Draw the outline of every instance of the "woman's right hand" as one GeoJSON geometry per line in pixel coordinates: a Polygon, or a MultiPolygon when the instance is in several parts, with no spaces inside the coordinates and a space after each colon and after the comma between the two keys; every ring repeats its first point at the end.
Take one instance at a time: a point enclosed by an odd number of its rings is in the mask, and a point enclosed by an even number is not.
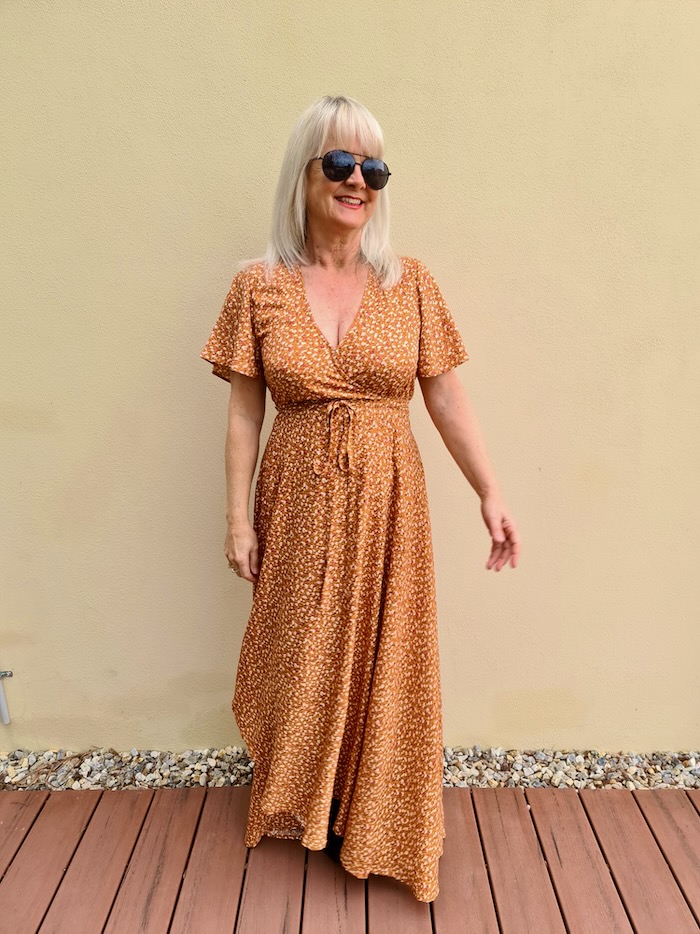
{"type": "Polygon", "coordinates": [[[228,527],[224,546],[224,550],[229,566],[235,569],[238,576],[253,583],[257,583],[259,569],[258,538],[252,525],[249,521],[243,524],[228,527]]]}

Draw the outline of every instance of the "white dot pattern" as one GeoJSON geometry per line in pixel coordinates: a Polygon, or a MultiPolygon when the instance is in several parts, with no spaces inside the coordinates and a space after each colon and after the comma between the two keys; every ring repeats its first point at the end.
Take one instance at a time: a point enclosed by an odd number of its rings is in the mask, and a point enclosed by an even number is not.
{"type": "Polygon", "coordinates": [[[260,264],[236,274],[210,338],[199,356],[212,363],[214,374],[228,381],[231,369],[254,377],[263,373],[277,410],[260,465],[254,500],[254,526],[258,537],[260,568],[239,660],[232,710],[254,764],[245,844],[252,848],[265,835],[298,839],[311,850],[326,846],[331,796],[342,802],[332,829],[345,838],[339,855],[345,870],[362,879],[372,873],[391,876],[408,885],[418,901],[431,902],[439,893],[438,868],[445,835],[442,795],[442,709],[433,552],[423,463],[411,428],[408,408],[417,376],[435,376],[469,359],[461,336],[432,275],[418,259],[404,258],[401,282],[385,291],[371,269],[358,313],[339,345],[333,348],[313,319],[299,267],[278,266],[269,284],[260,264]]]}

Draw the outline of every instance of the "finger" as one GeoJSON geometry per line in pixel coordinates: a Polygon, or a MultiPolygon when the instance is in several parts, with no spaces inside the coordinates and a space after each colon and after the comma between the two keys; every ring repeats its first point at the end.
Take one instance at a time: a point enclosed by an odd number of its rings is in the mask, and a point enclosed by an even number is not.
{"type": "Polygon", "coordinates": [[[259,550],[257,546],[254,546],[250,552],[250,568],[252,573],[257,576],[259,572],[259,556],[258,554],[259,550]]]}
{"type": "Polygon", "coordinates": [[[517,567],[519,552],[519,545],[516,543],[511,543],[509,542],[503,556],[503,566],[507,565],[509,560],[513,568],[517,567]]]}
{"type": "Polygon", "coordinates": [[[248,562],[247,567],[248,575],[246,579],[254,583],[256,582],[258,575],[258,570],[256,566],[256,559],[252,556],[248,562]]]}
{"type": "Polygon", "coordinates": [[[500,571],[508,562],[511,556],[511,543],[506,539],[502,544],[499,555],[497,557],[495,567],[495,571],[500,571]]]}
{"type": "Polygon", "coordinates": [[[236,555],[235,553],[229,553],[227,555],[229,566],[238,577],[243,577],[246,570],[246,560],[245,556],[236,555]]]}
{"type": "Polygon", "coordinates": [[[503,543],[498,542],[494,541],[492,544],[491,552],[488,560],[487,567],[491,567],[495,563],[498,558],[500,554],[501,548],[503,543]]]}
{"type": "Polygon", "coordinates": [[[520,543],[517,541],[513,541],[511,548],[511,564],[513,568],[516,568],[518,563],[520,552],[520,543]]]}
{"type": "Polygon", "coordinates": [[[505,540],[498,540],[494,538],[493,540],[491,553],[487,563],[486,568],[489,569],[499,560],[503,548],[505,544],[505,540]]]}
{"type": "MultiPolygon", "coordinates": [[[[501,546],[494,562],[496,571],[499,571],[510,561],[513,568],[517,567],[518,559],[520,548],[520,544],[516,527],[510,516],[505,516],[502,521],[502,530],[506,539],[502,542],[498,539],[498,544],[501,546]]],[[[496,539],[494,535],[494,541],[496,544],[496,539]]]]}
{"type": "Polygon", "coordinates": [[[499,571],[507,564],[510,556],[510,551],[507,545],[503,552],[501,556],[497,565],[496,570],[499,571]]]}
{"type": "MultiPolygon", "coordinates": [[[[512,540],[509,531],[507,540],[506,540],[502,555],[502,562],[501,567],[507,565],[509,561],[515,557],[516,562],[517,560],[517,553],[513,551],[517,547],[517,543],[512,540]]],[[[501,570],[500,566],[497,570],[501,570]]]]}
{"type": "Polygon", "coordinates": [[[511,564],[513,568],[517,567],[520,550],[520,542],[517,531],[513,525],[508,531],[508,541],[511,564]]]}

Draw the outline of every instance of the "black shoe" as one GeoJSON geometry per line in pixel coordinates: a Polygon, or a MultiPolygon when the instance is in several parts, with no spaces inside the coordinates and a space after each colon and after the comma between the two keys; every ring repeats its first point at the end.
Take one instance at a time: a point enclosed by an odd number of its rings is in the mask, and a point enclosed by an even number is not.
{"type": "Polygon", "coordinates": [[[325,848],[325,852],[336,862],[340,864],[340,849],[344,839],[342,835],[338,835],[332,830],[332,826],[338,814],[340,803],[340,799],[332,798],[329,822],[328,837],[328,841],[325,848]]]}
{"type": "Polygon", "coordinates": [[[336,863],[341,864],[340,855],[340,851],[343,841],[343,837],[333,834],[326,845],[324,850],[336,863]]]}

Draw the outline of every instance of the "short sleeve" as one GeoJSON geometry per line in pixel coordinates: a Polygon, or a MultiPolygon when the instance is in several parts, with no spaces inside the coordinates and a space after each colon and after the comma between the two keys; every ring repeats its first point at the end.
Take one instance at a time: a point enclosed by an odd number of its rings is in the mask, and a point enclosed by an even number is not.
{"type": "Polygon", "coordinates": [[[469,356],[460,333],[435,280],[424,264],[417,261],[417,286],[421,320],[417,376],[424,377],[436,376],[448,371],[468,360],[469,356]]]}
{"type": "Polygon", "coordinates": [[[243,269],[234,278],[219,315],[209,338],[199,356],[213,364],[212,373],[230,382],[230,369],[257,378],[263,371],[260,347],[254,326],[253,313],[253,305],[249,280],[243,269]]]}

